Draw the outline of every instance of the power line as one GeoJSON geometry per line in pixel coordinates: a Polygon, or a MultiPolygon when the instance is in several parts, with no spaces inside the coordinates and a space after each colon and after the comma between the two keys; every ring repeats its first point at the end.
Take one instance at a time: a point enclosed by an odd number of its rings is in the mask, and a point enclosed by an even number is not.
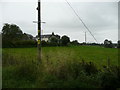
{"type": "Polygon", "coordinates": [[[80,17],[74,9],[67,0],[65,0],[70,7],[78,18],[82,23],[84,26],[92,36],[97,43],[98,43],[96,39],[92,33],[87,26],[80,17]]]}

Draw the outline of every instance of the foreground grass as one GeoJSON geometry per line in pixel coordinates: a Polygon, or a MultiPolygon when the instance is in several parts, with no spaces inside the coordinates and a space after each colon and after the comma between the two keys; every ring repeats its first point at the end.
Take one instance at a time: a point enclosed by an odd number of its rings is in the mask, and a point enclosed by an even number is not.
{"type": "Polygon", "coordinates": [[[110,61],[111,65],[117,65],[118,63],[118,50],[113,48],[106,48],[91,46],[79,46],[74,47],[50,47],[44,48],[42,49],[43,57],[43,61],[46,56],[48,56],[51,60],[55,60],[55,61],[60,59],[61,60],[71,59],[76,60],[84,60],[88,62],[90,61],[94,62],[97,66],[107,65],[108,58],[110,61]]]}
{"type": "Polygon", "coordinates": [[[120,83],[117,80],[119,76],[116,72],[116,66],[118,62],[116,61],[118,60],[117,49],[103,48],[99,47],[87,46],[80,46],[78,47],[46,47],[42,48],[42,64],[38,64],[37,59],[37,48],[17,48],[3,49],[3,87],[8,87],[25,88],[29,87],[30,88],[34,88],[38,87],[39,88],[43,87],[47,88],[47,87],[51,88],[56,87],[82,87],[108,87],[112,85],[112,86],[116,87],[114,84],[118,85],[120,83]],[[107,65],[108,58],[110,61],[110,65],[108,68],[107,65]],[[105,83],[106,80],[110,82],[105,83]],[[105,80],[101,78],[105,77],[105,80]],[[115,70],[112,70],[113,67],[115,70]],[[104,65],[104,70],[103,68],[104,65]],[[114,83],[112,82],[115,81],[114,83]]]}

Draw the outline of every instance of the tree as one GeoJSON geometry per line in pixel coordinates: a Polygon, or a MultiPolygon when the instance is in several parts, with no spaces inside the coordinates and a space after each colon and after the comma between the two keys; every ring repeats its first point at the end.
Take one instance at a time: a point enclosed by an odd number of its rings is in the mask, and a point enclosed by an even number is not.
{"type": "Polygon", "coordinates": [[[60,42],[61,40],[61,45],[65,46],[69,45],[67,44],[70,43],[70,38],[68,36],[64,35],[64,37],[63,35],[61,39],[60,42]]]}
{"type": "Polygon", "coordinates": [[[25,33],[22,35],[22,39],[25,40],[35,40],[33,36],[29,34],[25,33]]]}
{"type": "Polygon", "coordinates": [[[2,46],[6,48],[9,47],[9,48],[12,47],[35,47],[36,46],[36,42],[37,41],[33,40],[33,36],[29,34],[23,34],[22,30],[16,25],[14,24],[7,24],[7,23],[3,26],[2,31],[2,46]]]}
{"type": "Polygon", "coordinates": [[[110,41],[106,39],[105,38],[104,45],[105,47],[109,48],[113,48],[114,47],[112,43],[112,41],[110,41]]]}
{"type": "Polygon", "coordinates": [[[120,40],[118,40],[118,46],[116,47],[120,48],[120,40]]]}
{"type": "Polygon", "coordinates": [[[58,38],[57,38],[54,36],[53,35],[50,39],[50,45],[55,46],[56,46],[60,43],[57,42],[59,42],[58,38]]]}
{"type": "Polygon", "coordinates": [[[79,45],[79,42],[76,40],[75,40],[70,43],[73,45],[79,45]]]}
{"type": "Polygon", "coordinates": [[[20,28],[16,25],[15,24],[11,24],[11,25],[6,23],[3,27],[2,29],[2,33],[3,39],[12,40],[18,40],[22,38],[23,33],[20,28]]]}

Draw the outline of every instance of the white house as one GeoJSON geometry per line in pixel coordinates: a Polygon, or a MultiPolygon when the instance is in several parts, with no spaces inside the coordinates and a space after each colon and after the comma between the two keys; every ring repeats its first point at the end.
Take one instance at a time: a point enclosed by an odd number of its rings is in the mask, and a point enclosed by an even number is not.
{"type": "MultiPolygon", "coordinates": [[[[59,39],[60,39],[60,36],[59,35],[55,35],[53,31],[52,34],[49,34],[41,35],[41,41],[43,41],[43,40],[47,42],[49,42],[51,37],[55,37],[59,39]]],[[[36,38],[37,40],[37,35],[36,38]]]]}

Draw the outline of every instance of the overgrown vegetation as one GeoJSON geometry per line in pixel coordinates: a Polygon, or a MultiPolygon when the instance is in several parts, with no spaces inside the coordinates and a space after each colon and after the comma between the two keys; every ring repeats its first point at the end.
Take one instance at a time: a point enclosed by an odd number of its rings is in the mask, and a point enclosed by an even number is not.
{"type": "Polygon", "coordinates": [[[24,47],[36,47],[37,46],[37,42],[36,41],[33,37],[32,35],[24,33],[22,31],[17,25],[13,24],[5,24],[2,29],[2,47],[5,48],[9,48],[24,47]]]}
{"type": "Polygon", "coordinates": [[[117,66],[117,49],[104,48],[98,47],[92,47],[84,46],[80,47],[76,46],[78,47],[46,47],[42,48],[42,61],[41,65],[37,60],[37,48],[26,48],[22,49],[22,48],[3,49],[3,87],[6,88],[14,88],[12,87],[19,88],[87,88],[102,88],[107,88],[111,87],[115,88],[119,87],[120,83],[120,67],[117,66]],[[108,56],[110,61],[108,62],[108,56]]]}

